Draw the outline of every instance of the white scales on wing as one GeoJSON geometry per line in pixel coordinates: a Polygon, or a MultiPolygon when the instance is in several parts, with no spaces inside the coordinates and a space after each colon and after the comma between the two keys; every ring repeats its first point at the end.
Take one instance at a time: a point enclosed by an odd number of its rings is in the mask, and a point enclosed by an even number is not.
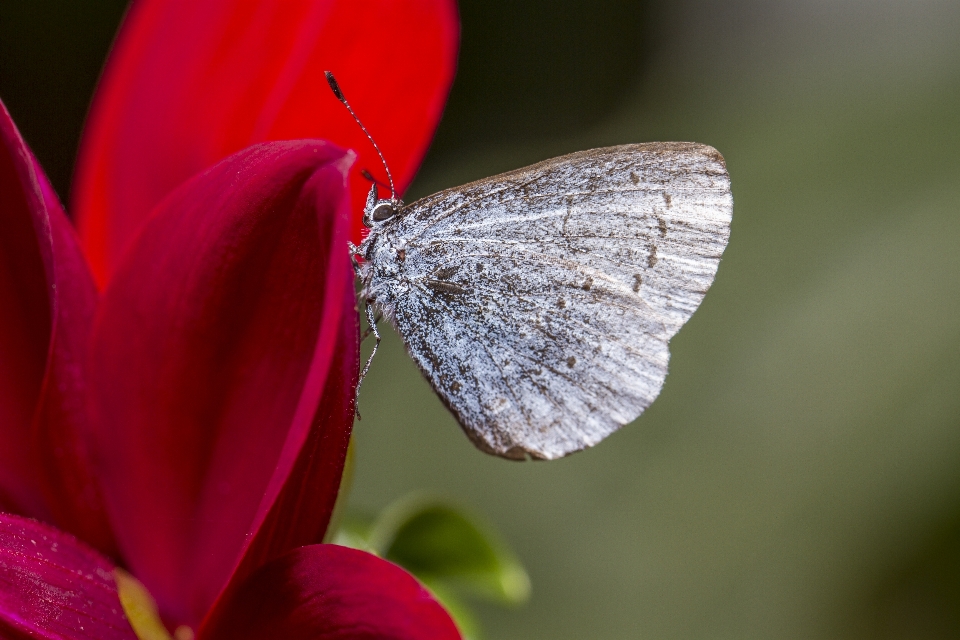
{"type": "Polygon", "coordinates": [[[406,206],[396,200],[379,200],[374,186],[364,214],[371,231],[357,251],[365,260],[361,268],[362,296],[396,327],[413,359],[475,444],[485,451],[509,458],[557,458],[593,445],[642,413],[659,394],[668,370],[668,341],[695,311],[712,282],[729,235],[732,212],[730,182],[722,156],[712,147],[690,143],[654,143],[618,146],[575,153],[435,194],[406,206]]]}

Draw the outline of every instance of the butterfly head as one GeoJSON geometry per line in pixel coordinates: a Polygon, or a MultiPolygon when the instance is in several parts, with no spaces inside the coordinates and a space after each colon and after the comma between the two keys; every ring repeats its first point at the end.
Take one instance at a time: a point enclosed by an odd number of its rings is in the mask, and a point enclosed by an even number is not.
{"type": "Polygon", "coordinates": [[[375,224],[392,218],[397,215],[403,206],[403,202],[397,198],[385,199],[378,198],[377,185],[373,184],[367,198],[366,203],[364,208],[363,223],[367,228],[373,228],[375,224]]]}

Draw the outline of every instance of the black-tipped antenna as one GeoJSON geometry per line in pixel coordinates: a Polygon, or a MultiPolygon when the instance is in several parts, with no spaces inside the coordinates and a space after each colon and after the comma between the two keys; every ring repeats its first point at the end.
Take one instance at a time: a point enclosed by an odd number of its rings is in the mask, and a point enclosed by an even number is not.
{"type": "Polygon", "coordinates": [[[385,169],[388,178],[391,195],[391,200],[396,200],[396,193],[392,176],[384,157],[380,149],[351,107],[344,96],[333,74],[329,71],[324,72],[327,81],[336,98],[343,104],[362,130],[377,152],[385,169]]]}

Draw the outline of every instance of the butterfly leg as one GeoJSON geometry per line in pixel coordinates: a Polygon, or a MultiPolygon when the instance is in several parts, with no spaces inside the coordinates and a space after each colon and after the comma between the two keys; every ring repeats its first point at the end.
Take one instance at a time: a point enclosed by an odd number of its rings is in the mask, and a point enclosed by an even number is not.
{"type": "MultiPolygon", "coordinates": [[[[358,279],[362,279],[362,272],[359,263],[356,258],[359,253],[359,248],[351,242],[348,242],[348,247],[355,274],[358,279]]],[[[374,330],[374,325],[382,319],[382,314],[377,314],[375,317],[375,322],[368,327],[361,335],[360,340],[361,343],[365,341],[374,330]]]]}
{"type": "MultiPolygon", "coordinates": [[[[366,375],[369,369],[380,342],[381,338],[377,330],[376,325],[377,319],[373,318],[372,305],[367,301],[365,301],[365,313],[369,326],[367,330],[361,335],[360,340],[361,344],[368,337],[371,332],[375,335],[375,343],[372,351],[367,361],[361,370],[355,390],[355,400],[354,407],[357,418],[361,418],[359,410],[359,393],[362,382],[366,375]]],[[[348,249],[355,274],[357,278],[362,280],[362,272],[358,261],[356,257],[360,252],[359,247],[348,241],[348,249]]]]}
{"type": "Polygon", "coordinates": [[[365,312],[369,327],[368,331],[372,330],[375,340],[372,351],[360,373],[355,393],[355,409],[358,419],[360,418],[358,407],[358,402],[360,387],[369,370],[378,348],[381,341],[381,337],[377,329],[372,306],[369,301],[365,301],[365,312]]]}
{"type": "Polygon", "coordinates": [[[374,324],[369,326],[361,335],[360,339],[361,345],[374,331],[374,326],[379,323],[382,319],[382,314],[377,313],[374,317],[374,324]]]}
{"type": "Polygon", "coordinates": [[[362,275],[359,263],[356,257],[360,253],[359,248],[351,242],[348,241],[348,249],[353,267],[356,277],[362,279],[362,275]]]}

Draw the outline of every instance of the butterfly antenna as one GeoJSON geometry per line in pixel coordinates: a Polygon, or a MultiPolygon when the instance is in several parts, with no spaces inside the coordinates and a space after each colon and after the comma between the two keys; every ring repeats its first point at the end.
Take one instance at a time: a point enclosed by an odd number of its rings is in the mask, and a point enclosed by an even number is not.
{"type": "Polygon", "coordinates": [[[377,152],[385,169],[388,178],[391,195],[391,200],[396,200],[396,193],[392,176],[383,154],[378,146],[363,124],[347,101],[334,76],[329,70],[324,72],[327,81],[336,98],[343,104],[362,130],[377,152]]]}

